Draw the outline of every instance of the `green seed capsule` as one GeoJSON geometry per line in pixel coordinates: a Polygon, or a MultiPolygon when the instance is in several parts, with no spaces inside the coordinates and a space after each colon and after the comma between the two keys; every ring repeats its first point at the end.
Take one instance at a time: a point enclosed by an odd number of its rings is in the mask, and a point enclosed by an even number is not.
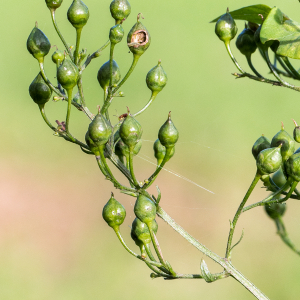
{"type": "Polygon", "coordinates": [[[129,114],[127,116],[122,123],[120,127],[119,132],[120,137],[124,143],[128,148],[133,150],[135,146],[141,138],[142,134],[142,128],[140,124],[134,117],[129,114]]]}
{"type": "Polygon", "coordinates": [[[215,28],[215,32],[219,39],[225,43],[228,43],[236,36],[238,29],[234,20],[228,11],[223,15],[222,15],[216,23],[215,28]]]}
{"type": "Polygon", "coordinates": [[[65,59],[65,55],[63,51],[59,50],[56,50],[52,55],[52,61],[57,65],[61,64],[64,60],[65,59]]]}
{"type": "Polygon", "coordinates": [[[293,120],[295,124],[295,128],[293,132],[293,136],[295,141],[299,143],[300,143],[300,125],[299,127],[295,120],[293,120]]]}
{"type": "Polygon", "coordinates": [[[296,153],[298,154],[293,154],[285,163],[285,168],[286,172],[288,175],[289,176],[296,181],[300,181],[300,153],[296,153]]]}
{"type": "Polygon", "coordinates": [[[110,29],[109,37],[111,44],[116,44],[122,41],[122,40],[124,36],[124,30],[122,26],[123,25],[118,24],[114,26],[110,29]]]}
{"type": "Polygon", "coordinates": [[[30,53],[31,54],[40,62],[42,62],[44,57],[45,56],[49,53],[51,46],[50,42],[46,36],[41,30],[37,28],[37,23],[36,25],[31,32],[27,40],[27,48],[30,53]]]}
{"type": "Polygon", "coordinates": [[[275,147],[277,148],[269,148],[261,151],[257,157],[256,162],[257,168],[259,172],[261,175],[265,175],[270,174],[275,172],[280,168],[282,161],[282,157],[280,151],[280,147],[275,147]]]}
{"type": "Polygon", "coordinates": [[[171,115],[170,112],[167,120],[161,127],[159,131],[158,136],[159,139],[161,144],[167,148],[170,147],[168,148],[174,147],[177,141],[178,141],[179,135],[178,131],[174,125],[174,124],[171,119],[171,115]]]}
{"type": "Polygon", "coordinates": [[[161,65],[161,61],[159,61],[157,66],[156,66],[149,71],[146,77],[146,82],[149,89],[153,92],[159,92],[164,88],[167,83],[167,75],[161,65]]]}
{"type": "Polygon", "coordinates": [[[110,6],[110,10],[112,17],[117,21],[115,22],[120,22],[125,19],[127,19],[129,15],[131,12],[131,8],[130,3],[126,0],[115,0],[111,2],[110,6]]]}
{"type": "MultiPolygon", "coordinates": [[[[105,90],[109,87],[110,81],[110,61],[108,61],[102,65],[99,70],[97,76],[98,81],[101,87],[105,90]]],[[[115,60],[113,60],[112,71],[112,85],[116,84],[120,81],[121,77],[121,74],[120,69],[118,65],[115,60]]]]}
{"type": "MultiPolygon", "coordinates": [[[[94,147],[100,147],[105,145],[108,141],[112,133],[112,129],[108,122],[102,114],[98,113],[90,124],[86,135],[86,140],[88,144],[89,140],[88,142],[89,138],[94,143],[94,147]]],[[[92,149],[91,150],[94,152],[92,149]]]]}
{"type": "Polygon", "coordinates": [[[48,102],[51,97],[52,93],[52,91],[49,87],[45,82],[41,74],[42,73],[39,73],[32,82],[29,87],[29,93],[34,102],[39,105],[43,105],[47,102],[48,102]]]}
{"type": "Polygon", "coordinates": [[[283,161],[284,162],[294,153],[295,149],[295,142],[291,136],[284,130],[283,125],[282,128],[273,138],[271,142],[271,147],[276,147],[282,144],[281,151],[281,153],[283,161]]]}
{"type": "MultiPolygon", "coordinates": [[[[151,243],[151,236],[147,225],[139,220],[138,218],[135,218],[132,224],[131,235],[132,239],[135,241],[136,245],[140,247],[140,246],[145,245],[151,243]]],[[[151,224],[151,227],[155,234],[156,234],[158,229],[158,225],[156,221],[154,219],[151,224]]]]}
{"type": "Polygon", "coordinates": [[[151,226],[152,222],[155,218],[156,214],[156,207],[152,200],[147,197],[143,195],[139,195],[136,201],[134,208],[134,212],[136,216],[141,222],[145,223],[149,226],[151,226]]]}
{"type": "Polygon", "coordinates": [[[106,204],[103,209],[102,215],[104,220],[106,221],[108,225],[114,229],[118,229],[121,224],[123,223],[126,216],[126,211],[123,205],[116,200],[113,196],[113,193],[111,197],[109,200],[106,204]]]}
{"type": "MultiPolygon", "coordinates": [[[[284,214],[286,210],[286,203],[273,203],[269,205],[265,205],[265,210],[269,217],[275,220],[284,215],[284,214]]],[[[280,194],[278,197],[280,198],[280,194]]]]}
{"type": "Polygon", "coordinates": [[[89,135],[89,131],[87,131],[85,137],[86,144],[87,144],[91,152],[96,156],[100,156],[99,148],[98,147],[96,143],[91,139],[89,135]]]}
{"type": "MultiPolygon", "coordinates": [[[[124,143],[121,139],[120,139],[115,146],[115,154],[119,157],[124,157],[128,158],[129,156],[129,149],[124,143]]],[[[138,154],[142,146],[142,140],[139,140],[135,146],[133,150],[133,154],[134,156],[138,154]]]]}
{"type": "Polygon", "coordinates": [[[247,28],[245,28],[238,36],[236,42],[236,46],[242,54],[246,56],[247,57],[251,56],[256,50],[257,48],[257,46],[254,39],[254,32],[251,30],[247,28]]]}
{"type": "MultiPolygon", "coordinates": [[[[157,165],[160,165],[162,162],[166,154],[166,147],[161,144],[159,139],[157,139],[154,144],[153,147],[154,151],[154,155],[157,160],[157,165]]],[[[170,153],[169,158],[170,159],[175,153],[175,147],[173,147],[170,153]]]]}
{"type": "Polygon", "coordinates": [[[69,21],[72,25],[74,27],[77,29],[79,29],[83,28],[86,24],[89,18],[89,11],[87,6],[80,0],[73,0],[72,4],[71,5],[68,10],[67,15],[69,21]]]}
{"type": "Polygon", "coordinates": [[[258,48],[262,49],[263,51],[267,51],[269,47],[271,47],[274,42],[275,41],[268,41],[263,44],[260,39],[261,25],[260,25],[258,29],[256,31],[254,35],[254,39],[256,44],[258,48]]]}
{"type": "Polygon", "coordinates": [[[259,153],[263,150],[271,147],[271,143],[270,143],[269,139],[267,139],[263,134],[261,137],[257,139],[257,140],[254,144],[252,148],[252,153],[255,159],[256,159],[259,153]]]}
{"type": "Polygon", "coordinates": [[[57,72],[57,79],[58,81],[62,86],[64,88],[67,90],[74,88],[78,81],[79,77],[79,71],[77,66],[71,61],[67,59],[64,59],[63,63],[58,67],[57,72]]]}
{"type": "Polygon", "coordinates": [[[282,168],[281,168],[273,174],[271,178],[272,178],[272,180],[276,185],[276,186],[280,188],[287,182],[283,172],[282,168]]]}
{"type": "Polygon", "coordinates": [[[60,7],[63,1],[64,0],[45,0],[47,7],[51,10],[55,10],[60,7]]]}
{"type": "Polygon", "coordinates": [[[137,22],[132,28],[128,34],[127,39],[128,46],[131,52],[136,55],[142,55],[148,48],[150,46],[151,38],[149,33],[145,26],[138,20],[137,22]]]}

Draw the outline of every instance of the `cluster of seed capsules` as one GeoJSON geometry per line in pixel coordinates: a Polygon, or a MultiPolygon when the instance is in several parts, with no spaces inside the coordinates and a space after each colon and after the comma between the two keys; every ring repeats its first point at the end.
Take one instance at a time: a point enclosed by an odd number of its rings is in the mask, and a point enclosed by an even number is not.
{"type": "Polygon", "coordinates": [[[86,50],[78,51],[80,36],[82,29],[89,19],[89,11],[86,5],[80,0],[74,0],[68,10],[67,15],[69,21],[75,29],[77,34],[76,48],[73,52],[71,47],[66,43],[57,27],[54,16],[56,10],[62,5],[62,0],[46,0],[46,4],[49,9],[58,34],[66,47],[66,51],[56,50],[52,56],[52,61],[56,64],[57,72],[57,86],[51,83],[44,70],[44,59],[52,47],[47,37],[36,25],[30,34],[27,41],[27,48],[29,52],[39,63],[40,71],[29,87],[29,93],[34,102],[38,105],[44,120],[57,136],[79,145],[84,152],[95,156],[100,169],[107,179],[113,182],[114,186],[123,192],[132,196],[137,197],[134,209],[136,217],[132,225],[131,236],[142,252],[139,256],[128,248],[120,234],[119,227],[124,221],[126,214],[124,207],[114,198],[113,193],[103,210],[103,217],[109,226],[113,228],[123,245],[131,254],[144,261],[155,272],[153,276],[173,277],[176,275],[169,263],[164,260],[155,234],[158,228],[155,218],[160,197],[150,196],[146,190],[154,181],[164,165],[175,153],[175,145],[179,137],[179,133],[172,121],[170,112],[166,121],[159,130],[158,137],[153,146],[155,156],[157,160],[157,168],[149,178],[141,182],[136,179],[133,168],[133,157],[139,153],[142,143],[142,127],[135,117],[148,108],[158,94],[165,86],[167,82],[167,76],[160,63],[149,71],[146,77],[146,83],[151,92],[151,98],[144,108],[132,115],[129,110],[119,118],[117,123],[113,127],[107,110],[113,98],[122,95],[118,90],[129,76],[141,55],[148,49],[151,40],[149,32],[140,21],[140,14],[137,21],[128,34],[127,39],[128,46],[133,55],[132,67],[122,80],[119,67],[111,54],[116,44],[120,43],[124,35],[122,24],[130,14],[131,8],[128,0],[113,0],[110,5],[110,12],[115,21],[115,25],[109,30],[110,59],[100,67],[97,76],[98,81],[104,92],[104,102],[102,108],[98,107],[98,113],[92,119],[85,136],[86,144],[82,143],[71,134],[69,129],[70,113],[72,105],[88,114],[87,108],[80,92],[82,73],[92,59],[99,56],[100,52],[96,51],[92,56],[88,56],[85,62],[86,50]],[[52,100],[66,100],[68,104],[66,119],[62,122],[57,121],[58,127],[54,127],[45,115],[45,105],[50,99],[53,92],[57,94],[52,100]],[[130,186],[124,186],[115,178],[106,161],[109,158],[129,180],[130,186]],[[160,262],[156,262],[148,245],[152,242],[160,262]],[[74,97],[73,90],[77,86],[78,92],[74,97]],[[117,163],[114,157],[118,158],[117,163]]]}

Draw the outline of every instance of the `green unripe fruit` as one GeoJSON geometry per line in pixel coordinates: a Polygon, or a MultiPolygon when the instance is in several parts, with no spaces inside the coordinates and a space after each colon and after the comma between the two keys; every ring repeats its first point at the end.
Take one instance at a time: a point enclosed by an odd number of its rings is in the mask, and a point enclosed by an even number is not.
{"type": "Polygon", "coordinates": [[[272,180],[276,185],[276,186],[280,188],[287,182],[283,172],[282,168],[281,168],[273,174],[271,178],[272,178],[272,180]]]}
{"type": "Polygon", "coordinates": [[[170,112],[167,120],[161,127],[159,131],[158,136],[159,139],[161,144],[167,148],[169,148],[174,147],[179,137],[179,133],[171,119],[171,115],[170,112]]]}
{"type": "Polygon", "coordinates": [[[236,42],[236,46],[242,54],[246,56],[247,57],[251,56],[256,50],[257,48],[257,46],[254,39],[254,33],[252,30],[245,28],[238,36],[236,42]]]}
{"type": "Polygon", "coordinates": [[[148,48],[150,46],[151,38],[149,33],[145,26],[139,21],[137,21],[137,22],[132,28],[128,34],[127,38],[127,42],[130,50],[133,54],[138,55],[142,55],[148,48]]]}
{"type": "Polygon", "coordinates": [[[104,220],[106,221],[108,225],[114,229],[118,229],[121,224],[123,223],[126,216],[126,211],[123,205],[116,200],[113,196],[113,193],[111,197],[109,200],[106,204],[103,209],[102,215],[104,220]]]}
{"type": "Polygon", "coordinates": [[[88,138],[90,138],[97,147],[100,147],[105,145],[108,141],[112,133],[112,129],[108,122],[102,114],[98,113],[90,124],[87,133],[88,138]]]}
{"type": "Polygon", "coordinates": [[[39,73],[32,82],[29,87],[29,93],[34,102],[39,105],[43,105],[47,102],[48,102],[51,97],[52,93],[52,91],[49,87],[45,82],[41,74],[42,73],[39,73]]]}
{"type": "Polygon", "coordinates": [[[295,120],[293,120],[295,124],[295,127],[293,133],[294,140],[299,143],[300,143],[300,125],[299,127],[295,120]]]}
{"type": "Polygon", "coordinates": [[[259,172],[261,175],[265,175],[270,174],[275,172],[280,168],[282,161],[282,157],[280,151],[280,147],[276,147],[278,148],[269,148],[261,151],[257,157],[256,162],[257,168],[259,172]]]}
{"type": "MultiPolygon", "coordinates": [[[[135,218],[132,224],[131,235],[132,238],[135,242],[137,246],[139,246],[151,243],[151,236],[147,225],[139,220],[138,218],[135,218]]],[[[155,234],[156,234],[158,229],[158,225],[156,221],[154,219],[151,224],[151,227],[155,234]]]]}
{"type": "Polygon", "coordinates": [[[164,88],[167,83],[167,75],[161,65],[161,61],[159,61],[157,66],[156,66],[150,70],[147,74],[146,78],[146,82],[149,89],[153,92],[159,92],[164,88]]]}
{"type": "Polygon", "coordinates": [[[60,7],[63,1],[64,0],[45,0],[46,4],[49,9],[55,10],[60,7]]]}
{"type": "Polygon", "coordinates": [[[51,46],[50,42],[46,36],[41,30],[37,28],[37,23],[36,25],[31,32],[27,40],[27,48],[30,54],[31,54],[40,62],[42,62],[44,57],[45,56],[49,53],[51,46]]]}
{"type": "Polygon", "coordinates": [[[228,11],[223,15],[222,15],[216,23],[215,28],[215,32],[219,39],[225,43],[228,43],[236,36],[238,29],[234,20],[228,11]]]}
{"type": "Polygon", "coordinates": [[[141,222],[145,223],[149,226],[151,226],[152,222],[155,218],[156,214],[156,207],[153,201],[147,197],[143,195],[139,195],[137,198],[134,208],[134,212],[136,216],[141,222]]]}
{"type": "Polygon", "coordinates": [[[89,18],[89,11],[87,6],[80,0],[73,0],[73,1],[71,5],[68,10],[67,15],[69,21],[72,25],[74,27],[77,29],[81,29],[87,22],[89,18]]]}
{"type": "Polygon", "coordinates": [[[121,22],[123,19],[127,19],[127,18],[131,12],[131,8],[130,3],[126,0],[115,0],[111,2],[110,7],[110,11],[112,16],[117,22],[121,22]]]}
{"type": "Polygon", "coordinates": [[[87,131],[85,137],[86,144],[87,144],[91,152],[96,156],[100,156],[99,148],[98,147],[96,143],[91,139],[89,135],[89,131],[87,131]]]}
{"type": "Polygon", "coordinates": [[[129,114],[127,116],[122,123],[120,127],[119,132],[120,137],[126,146],[128,146],[130,151],[132,151],[133,150],[135,146],[141,138],[142,134],[142,128],[140,124],[134,117],[129,114]]]}
{"type": "MultiPolygon", "coordinates": [[[[97,76],[98,81],[101,87],[105,90],[109,87],[110,81],[110,61],[108,61],[102,65],[99,70],[97,76]]],[[[112,85],[117,84],[120,80],[121,78],[121,74],[120,69],[118,65],[115,60],[113,60],[112,69],[112,85]]]]}
{"type": "MultiPolygon", "coordinates": [[[[118,157],[122,157],[123,156],[127,158],[129,157],[129,150],[128,145],[127,147],[121,139],[120,139],[115,146],[115,153],[118,157]]],[[[142,146],[142,140],[139,140],[135,146],[133,150],[133,154],[134,156],[138,154],[142,146]]]]}
{"type": "Polygon", "coordinates": [[[256,159],[259,153],[263,150],[271,147],[271,143],[270,143],[269,139],[267,139],[263,134],[261,137],[257,139],[252,148],[252,153],[255,159],[256,159]]]}
{"type": "MultiPolygon", "coordinates": [[[[286,204],[284,203],[273,203],[269,205],[265,205],[265,210],[269,217],[275,220],[284,215],[286,208],[286,204]]],[[[278,197],[280,197],[279,195],[278,197]]]]}
{"type": "Polygon", "coordinates": [[[63,62],[65,58],[65,56],[64,52],[60,50],[56,50],[52,55],[52,61],[56,64],[58,65],[62,63],[60,62],[63,62]]]}
{"type": "Polygon", "coordinates": [[[293,180],[297,181],[300,181],[300,153],[296,153],[298,154],[293,154],[285,163],[285,168],[286,172],[290,178],[291,177],[293,180]]]}
{"type": "MultiPolygon", "coordinates": [[[[157,165],[160,165],[162,162],[166,154],[166,147],[161,144],[159,139],[157,139],[153,145],[154,155],[157,160],[157,165]]],[[[169,156],[169,160],[175,153],[175,147],[173,147],[170,152],[169,156]]]]}
{"type": "Polygon", "coordinates": [[[274,42],[275,41],[268,41],[263,44],[260,39],[261,25],[260,25],[258,29],[256,31],[254,35],[254,39],[256,44],[258,48],[262,49],[263,51],[267,51],[269,47],[271,47],[274,42]]]}
{"type": "Polygon", "coordinates": [[[110,29],[109,37],[111,44],[116,44],[122,41],[122,40],[124,36],[124,30],[122,26],[123,25],[118,24],[114,26],[110,29]]]}
{"type": "Polygon", "coordinates": [[[64,89],[69,90],[73,88],[74,88],[78,81],[79,77],[79,71],[77,66],[71,61],[67,59],[64,59],[63,63],[58,67],[57,72],[57,79],[64,89]]]}
{"type": "Polygon", "coordinates": [[[295,150],[295,142],[293,139],[283,128],[273,137],[273,138],[271,142],[271,147],[276,147],[282,144],[281,151],[282,159],[284,163],[294,152],[295,150]]]}

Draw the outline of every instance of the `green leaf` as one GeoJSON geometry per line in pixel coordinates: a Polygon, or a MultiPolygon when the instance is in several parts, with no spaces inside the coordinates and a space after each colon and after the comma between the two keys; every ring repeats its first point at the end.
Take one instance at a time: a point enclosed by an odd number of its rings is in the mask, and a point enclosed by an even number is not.
{"type": "MultiPolygon", "coordinates": [[[[231,11],[230,13],[233,19],[240,20],[250,21],[251,22],[260,24],[262,23],[262,19],[260,15],[262,15],[265,20],[271,10],[269,6],[261,4],[257,4],[259,5],[254,5],[241,8],[237,10],[231,11]]],[[[222,16],[220,16],[210,22],[211,23],[213,23],[217,21],[222,16]]]]}
{"type": "Polygon", "coordinates": [[[272,40],[276,40],[280,43],[277,49],[276,54],[280,55],[295,59],[300,59],[300,24],[290,19],[282,13],[280,9],[276,7],[274,7],[264,22],[261,29],[260,38],[262,43],[272,40]]]}

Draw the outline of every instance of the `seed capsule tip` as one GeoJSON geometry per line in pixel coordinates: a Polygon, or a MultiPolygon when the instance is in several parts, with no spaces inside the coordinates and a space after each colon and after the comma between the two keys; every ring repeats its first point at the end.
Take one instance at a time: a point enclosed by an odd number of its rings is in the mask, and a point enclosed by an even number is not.
{"type": "Polygon", "coordinates": [[[284,130],[284,125],[282,121],[281,124],[281,130],[284,130]]]}
{"type": "Polygon", "coordinates": [[[295,127],[299,127],[298,126],[297,122],[293,119],[292,119],[295,125],[295,127]]]}
{"type": "Polygon", "coordinates": [[[114,195],[112,191],[111,193],[111,197],[114,197],[114,195]]]}
{"type": "Polygon", "coordinates": [[[38,22],[36,20],[35,25],[35,27],[38,28],[38,22]]]}
{"type": "Polygon", "coordinates": [[[170,112],[169,110],[168,119],[171,119],[171,111],[170,112]]]}
{"type": "Polygon", "coordinates": [[[227,13],[229,13],[229,7],[227,7],[226,12],[227,13]]]}
{"type": "Polygon", "coordinates": [[[98,110],[98,114],[100,114],[101,109],[100,105],[97,106],[98,110]]]}
{"type": "Polygon", "coordinates": [[[137,16],[137,22],[139,22],[140,18],[144,19],[144,17],[142,13],[139,13],[137,16]]]}

